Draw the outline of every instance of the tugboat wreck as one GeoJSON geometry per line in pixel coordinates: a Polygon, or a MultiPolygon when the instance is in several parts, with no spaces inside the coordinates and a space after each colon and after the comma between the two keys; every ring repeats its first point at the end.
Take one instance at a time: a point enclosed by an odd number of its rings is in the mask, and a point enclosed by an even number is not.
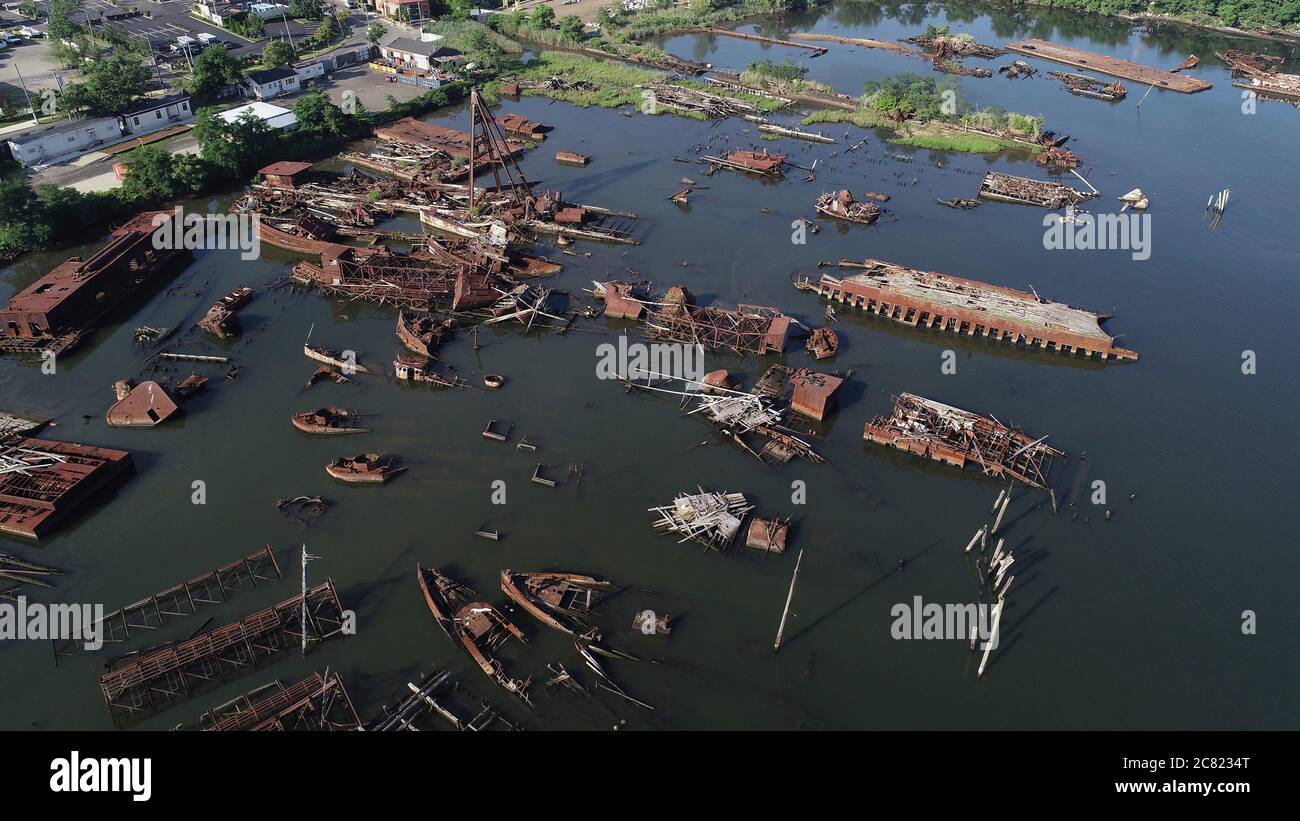
{"type": "Polygon", "coordinates": [[[802,286],[830,300],[843,302],[872,314],[918,328],[933,329],[1022,345],[1042,350],[1105,360],[1137,360],[1137,352],[1121,347],[1100,326],[1109,316],[1045,299],[1039,295],[969,279],[915,269],[877,259],[867,259],[853,265],[866,270],[840,279],[824,273],[816,286],[804,280],[802,286]]]}
{"type": "Polygon", "coordinates": [[[970,461],[978,463],[986,476],[1008,477],[1040,489],[1051,489],[1048,477],[1053,461],[1065,453],[1044,444],[1046,436],[1035,439],[996,420],[916,395],[905,393],[894,397],[895,404],[891,415],[875,417],[864,425],[864,440],[870,443],[895,448],[961,469],[970,461]]]}

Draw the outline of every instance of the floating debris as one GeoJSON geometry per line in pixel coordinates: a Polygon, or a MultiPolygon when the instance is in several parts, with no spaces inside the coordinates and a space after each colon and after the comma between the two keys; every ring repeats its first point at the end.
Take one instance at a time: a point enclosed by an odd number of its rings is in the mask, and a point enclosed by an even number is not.
{"type": "Polygon", "coordinates": [[[671,505],[654,507],[647,509],[660,516],[653,524],[656,530],[682,536],[678,543],[694,540],[709,548],[724,551],[730,546],[737,536],[745,518],[753,508],[742,493],[719,493],[705,491],[701,488],[697,494],[679,494],[671,505]]]}
{"type": "Polygon", "coordinates": [[[753,518],[747,531],[746,547],[767,552],[784,553],[786,549],[786,544],[789,528],[789,520],[753,518]]]}
{"type": "Polygon", "coordinates": [[[946,199],[936,198],[936,202],[951,208],[957,209],[968,210],[980,207],[981,203],[977,200],[960,198],[946,199]]]}
{"type": "Polygon", "coordinates": [[[838,351],[839,343],[839,338],[835,331],[828,327],[821,327],[814,330],[808,339],[805,345],[806,350],[818,360],[834,357],[838,351]]]}
{"type": "Polygon", "coordinates": [[[1149,206],[1149,198],[1140,188],[1136,188],[1131,191],[1117,198],[1124,203],[1122,211],[1131,207],[1136,210],[1146,210],[1149,206]]]}
{"type": "Polygon", "coordinates": [[[777,153],[770,153],[766,151],[736,150],[723,157],[701,156],[699,162],[713,166],[714,170],[720,168],[774,178],[781,175],[788,160],[788,155],[777,153]]]}
{"type": "Polygon", "coordinates": [[[983,179],[979,193],[982,198],[1020,204],[1032,205],[1055,210],[1068,205],[1077,205],[1091,198],[1094,194],[1082,192],[1058,183],[1015,176],[994,171],[988,171],[983,179]]]}

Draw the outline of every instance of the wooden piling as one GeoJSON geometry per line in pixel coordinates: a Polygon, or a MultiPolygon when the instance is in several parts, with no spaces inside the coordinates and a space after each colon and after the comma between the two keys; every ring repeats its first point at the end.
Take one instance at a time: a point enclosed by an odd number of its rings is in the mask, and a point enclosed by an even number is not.
{"type": "Polygon", "coordinates": [[[803,552],[802,548],[798,557],[790,585],[787,598],[778,630],[774,643],[774,652],[779,652],[783,639],[783,635],[787,620],[789,610],[791,605],[800,568],[803,552]]]}

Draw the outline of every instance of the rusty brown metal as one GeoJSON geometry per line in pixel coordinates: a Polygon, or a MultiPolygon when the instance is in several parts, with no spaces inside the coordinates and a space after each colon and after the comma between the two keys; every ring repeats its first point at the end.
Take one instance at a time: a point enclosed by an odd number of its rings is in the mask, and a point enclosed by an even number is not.
{"type": "Polygon", "coordinates": [[[60,521],[84,504],[98,492],[131,472],[133,468],[130,452],[27,437],[11,437],[0,441],[0,533],[37,539],[47,536],[60,521]]]}

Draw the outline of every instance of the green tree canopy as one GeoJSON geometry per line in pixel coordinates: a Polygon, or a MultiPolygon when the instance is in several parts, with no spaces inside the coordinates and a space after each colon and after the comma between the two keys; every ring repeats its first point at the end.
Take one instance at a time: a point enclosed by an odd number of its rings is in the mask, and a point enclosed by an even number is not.
{"type": "Polygon", "coordinates": [[[562,33],[571,39],[578,40],[582,39],[584,32],[584,25],[580,18],[574,15],[568,15],[561,19],[559,24],[559,28],[562,33]]]}
{"type": "Polygon", "coordinates": [[[82,28],[81,24],[72,18],[81,17],[84,10],[84,0],[49,0],[49,16],[48,33],[50,38],[59,40],[72,39],[82,28]]]}
{"type": "Polygon", "coordinates": [[[535,28],[550,29],[556,17],[554,9],[547,5],[539,5],[533,11],[530,19],[532,24],[535,28]]]}
{"type": "Polygon", "coordinates": [[[133,59],[120,56],[114,56],[87,64],[84,82],[71,84],[65,87],[59,96],[59,107],[69,111],[84,111],[92,116],[108,116],[122,114],[135,102],[143,97],[151,79],[150,67],[133,59]]]}
{"type": "Polygon", "coordinates": [[[205,49],[193,60],[193,70],[185,86],[186,90],[195,97],[206,100],[215,98],[222,89],[232,84],[238,83],[243,79],[239,63],[230,54],[227,48],[218,46],[205,49]]]}
{"type": "Polygon", "coordinates": [[[263,49],[262,62],[265,67],[272,68],[287,65],[293,62],[295,56],[293,47],[287,41],[279,40],[273,40],[263,49]]]}

